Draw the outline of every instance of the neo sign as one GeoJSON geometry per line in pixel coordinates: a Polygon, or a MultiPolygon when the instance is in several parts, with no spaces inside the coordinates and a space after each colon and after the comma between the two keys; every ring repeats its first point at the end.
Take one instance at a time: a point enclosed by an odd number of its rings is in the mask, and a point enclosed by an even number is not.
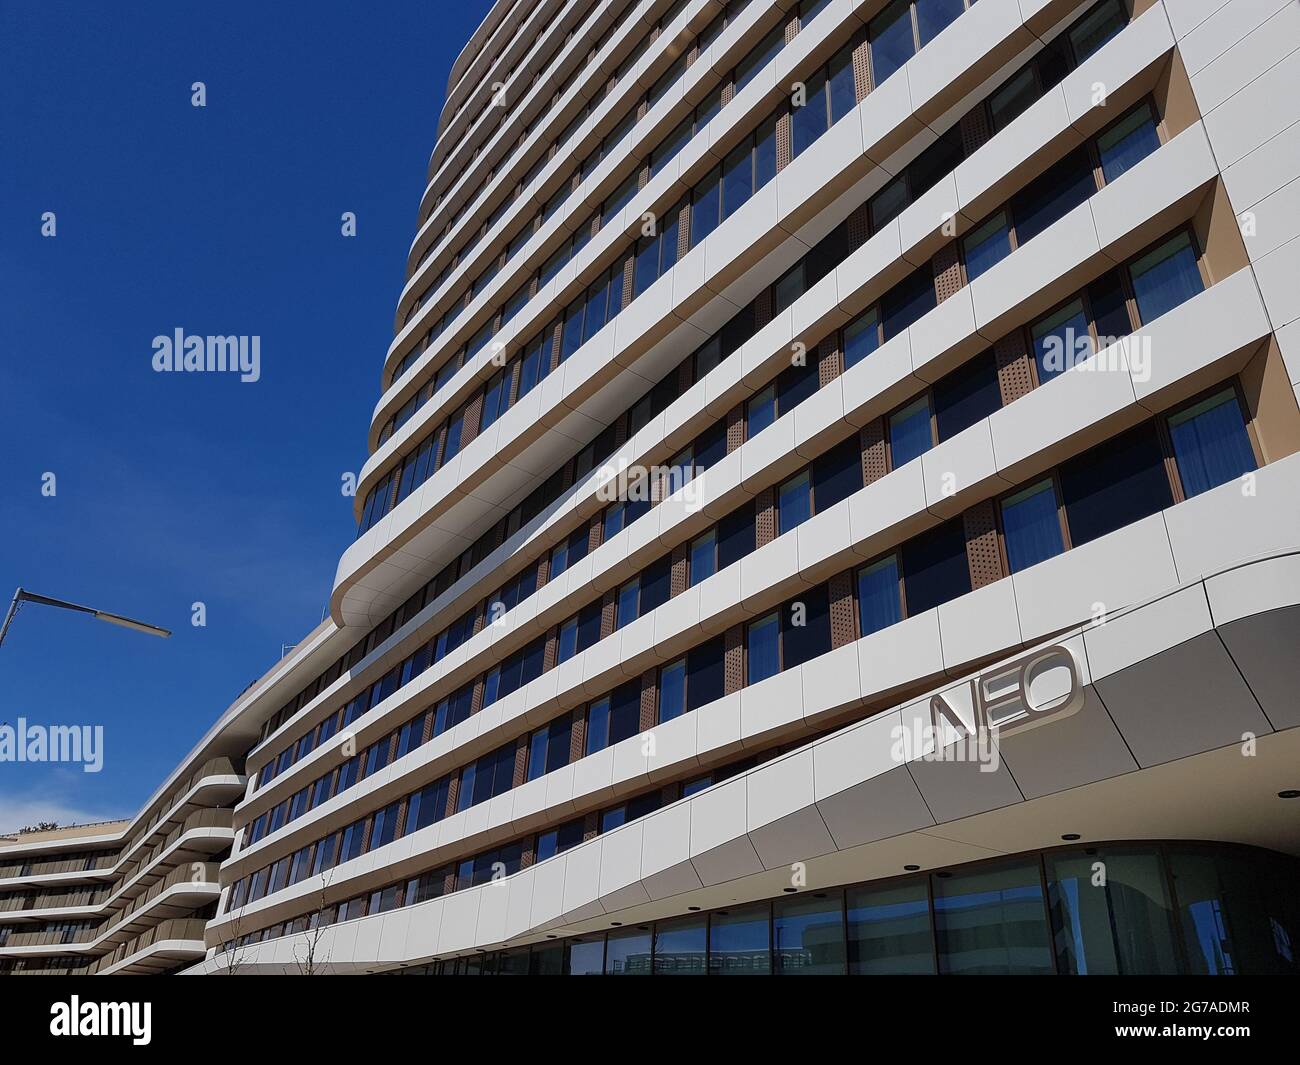
{"type": "Polygon", "coordinates": [[[974,721],[967,723],[950,701],[954,691],[933,695],[930,704],[931,723],[937,735],[942,734],[942,723],[946,722],[962,736],[973,736],[982,741],[992,733],[1001,738],[1074,714],[1084,705],[1084,695],[1076,662],[1071,651],[1063,645],[1053,645],[1035,650],[973,678],[969,683],[969,699],[974,721]]]}

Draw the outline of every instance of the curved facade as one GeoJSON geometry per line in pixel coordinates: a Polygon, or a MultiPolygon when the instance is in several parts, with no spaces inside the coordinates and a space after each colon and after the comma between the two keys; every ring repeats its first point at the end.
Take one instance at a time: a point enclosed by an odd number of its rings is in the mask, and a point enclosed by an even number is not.
{"type": "Polygon", "coordinates": [[[1294,648],[1300,615],[1299,213],[1295,210],[1300,18],[1293,5],[1145,0],[736,0],[499,3],[453,68],[357,492],[358,536],[339,561],[328,619],[213,726],[246,766],[201,959],[187,971],[711,971],[943,971],[1294,972],[1295,914],[1271,897],[1220,907],[1220,886],[1253,867],[1295,880],[1298,729],[1294,648]],[[916,911],[876,955],[857,912],[894,892],[916,911]],[[989,921],[996,946],[985,958],[961,947],[989,921]],[[987,890],[1006,903],[995,920],[975,897],[987,890]],[[1120,928],[1108,947],[1098,914],[1120,928]]]}

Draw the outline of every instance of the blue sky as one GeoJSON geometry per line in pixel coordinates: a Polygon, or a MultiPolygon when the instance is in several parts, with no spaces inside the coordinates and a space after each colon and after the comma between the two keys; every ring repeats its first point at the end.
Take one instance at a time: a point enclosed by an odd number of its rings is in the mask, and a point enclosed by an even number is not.
{"type": "Polygon", "coordinates": [[[6,0],[0,14],[0,599],[19,587],[135,616],[175,630],[166,642],[41,606],[26,606],[0,651],[0,721],[104,725],[104,770],[0,763],[0,831],[44,817],[68,822],[130,815],[240,691],[321,620],[339,553],[352,538],[351,501],[341,494],[342,474],[359,469],[450,64],[489,7],[488,0],[448,4],[394,0],[382,4],[226,2],[214,5],[6,0]],[[233,375],[154,373],[152,339],[178,328],[188,333],[261,336],[261,380],[243,384],[233,375]],[[341,236],[341,214],[356,212],[357,237],[341,236]],[[207,107],[190,106],[193,82],[206,83],[207,107]],[[194,602],[206,604],[206,627],[190,625],[194,602]],[[56,213],[57,236],[40,235],[46,211],[56,213]],[[55,496],[41,494],[46,473],[55,474],[55,496]]]}

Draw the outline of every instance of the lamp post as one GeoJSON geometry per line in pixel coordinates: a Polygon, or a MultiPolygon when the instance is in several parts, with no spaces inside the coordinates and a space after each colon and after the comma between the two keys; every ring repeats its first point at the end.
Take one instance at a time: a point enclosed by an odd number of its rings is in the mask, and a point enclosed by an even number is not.
{"type": "Polygon", "coordinates": [[[96,619],[151,635],[165,638],[171,635],[171,631],[121,615],[29,592],[19,587],[16,591],[0,630],[0,643],[1,645],[22,603],[32,603],[54,607],[92,615],[96,619]]]}

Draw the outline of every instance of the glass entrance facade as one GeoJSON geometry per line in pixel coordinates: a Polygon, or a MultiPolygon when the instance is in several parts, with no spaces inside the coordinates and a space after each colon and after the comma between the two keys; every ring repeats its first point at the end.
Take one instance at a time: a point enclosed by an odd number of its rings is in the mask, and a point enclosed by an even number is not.
{"type": "Polygon", "coordinates": [[[884,975],[1299,974],[1300,904],[1292,891],[1300,862],[1282,854],[1240,846],[1178,843],[1116,843],[1057,849],[827,890],[810,888],[773,899],[509,950],[479,954],[401,970],[401,974],[730,975],[884,975]]]}

